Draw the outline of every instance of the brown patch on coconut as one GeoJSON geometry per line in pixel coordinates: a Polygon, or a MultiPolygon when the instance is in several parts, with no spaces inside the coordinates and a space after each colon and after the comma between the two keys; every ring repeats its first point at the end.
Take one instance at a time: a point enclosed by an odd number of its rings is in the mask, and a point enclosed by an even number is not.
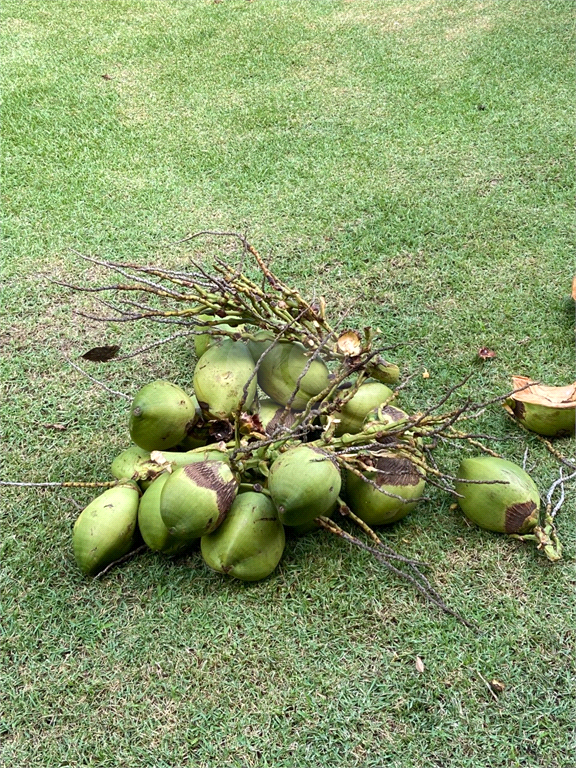
{"type": "Polygon", "coordinates": [[[535,502],[531,501],[511,505],[511,506],[506,509],[505,528],[506,533],[518,533],[522,530],[527,519],[531,517],[538,508],[535,502]]]}
{"type": "Polygon", "coordinates": [[[222,517],[227,514],[237,494],[237,481],[233,478],[228,481],[223,481],[219,471],[222,462],[214,461],[206,461],[202,462],[196,462],[183,467],[183,473],[199,487],[207,488],[214,491],[216,495],[216,501],[219,512],[222,517]]]}
{"type": "Polygon", "coordinates": [[[521,402],[517,400],[512,400],[512,408],[514,415],[518,420],[522,420],[524,416],[526,410],[525,405],[521,402]]]}
{"type": "Polygon", "coordinates": [[[376,484],[380,486],[416,486],[422,479],[413,463],[408,459],[390,456],[379,457],[376,463],[376,469],[379,470],[375,479],[376,484]]]}
{"type": "Polygon", "coordinates": [[[268,423],[265,430],[266,434],[271,435],[273,434],[278,424],[280,423],[287,428],[290,428],[293,424],[296,418],[295,414],[291,411],[286,412],[284,407],[280,406],[277,410],[272,418],[268,423]]]}

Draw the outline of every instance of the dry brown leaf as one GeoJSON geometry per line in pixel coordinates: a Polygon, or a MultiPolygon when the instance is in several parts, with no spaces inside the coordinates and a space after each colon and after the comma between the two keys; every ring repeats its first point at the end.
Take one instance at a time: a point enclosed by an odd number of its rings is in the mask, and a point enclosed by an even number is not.
{"type": "Polygon", "coordinates": [[[425,666],[423,661],[420,656],[416,656],[415,663],[416,669],[419,674],[423,673],[425,669],[425,666]]]}
{"type": "Polygon", "coordinates": [[[89,350],[81,356],[84,359],[94,362],[106,362],[114,358],[118,353],[121,347],[117,345],[107,345],[103,346],[95,347],[89,350]]]}
{"type": "Polygon", "coordinates": [[[576,274],[573,278],[572,283],[572,288],[571,295],[572,299],[576,301],[576,274]]]}
{"type": "Polygon", "coordinates": [[[422,378],[425,379],[426,379],[430,378],[430,374],[427,369],[424,369],[423,373],[422,374],[422,378]]]}
{"type": "Polygon", "coordinates": [[[484,360],[496,357],[496,353],[492,350],[486,347],[483,347],[479,350],[478,355],[479,357],[484,360]]]}
{"type": "Polygon", "coordinates": [[[43,424],[42,426],[47,429],[51,429],[59,431],[63,431],[67,429],[67,425],[60,423],[56,423],[52,424],[43,424]]]}
{"type": "Polygon", "coordinates": [[[256,433],[261,435],[265,433],[265,431],[260,418],[258,414],[251,414],[244,412],[240,416],[239,423],[240,421],[240,432],[244,435],[250,435],[256,433]]]}
{"type": "Polygon", "coordinates": [[[501,693],[505,690],[505,685],[496,679],[492,679],[489,684],[491,689],[497,694],[501,693]]]}
{"type": "Polygon", "coordinates": [[[340,353],[350,357],[355,357],[361,354],[362,350],[362,340],[359,334],[356,331],[350,330],[341,334],[337,341],[337,348],[340,353]]]}
{"type": "Polygon", "coordinates": [[[512,396],[516,401],[545,406],[557,409],[576,409],[576,383],[558,387],[541,385],[524,376],[512,376],[513,389],[522,391],[516,391],[512,396]]]}

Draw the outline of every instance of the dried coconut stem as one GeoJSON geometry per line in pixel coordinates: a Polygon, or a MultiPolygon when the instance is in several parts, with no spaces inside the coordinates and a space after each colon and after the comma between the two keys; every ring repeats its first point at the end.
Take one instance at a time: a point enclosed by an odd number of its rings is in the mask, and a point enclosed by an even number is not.
{"type": "Polygon", "coordinates": [[[131,400],[131,397],[119,391],[112,389],[102,382],[89,374],[82,368],[69,359],[66,355],[62,355],[68,364],[88,379],[102,388],[106,391],[118,397],[121,397],[128,400],[131,400]]]}
{"type": "MultiPolygon", "coordinates": [[[[509,419],[518,427],[522,429],[528,435],[539,440],[556,459],[562,464],[573,470],[576,470],[576,463],[572,460],[567,458],[558,451],[557,451],[549,440],[541,435],[533,432],[526,427],[514,417],[507,407],[504,410],[509,419]]],[[[522,390],[514,390],[518,392],[522,390]]],[[[521,388],[525,389],[526,387],[521,388]]]]}
{"type": "Polygon", "coordinates": [[[547,494],[546,503],[546,510],[552,520],[553,520],[559,511],[565,499],[564,483],[572,480],[576,478],[576,472],[575,472],[565,478],[562,473],[562,468],[560,468],[560,477],[552,483],[547,494]],[[561,492],[560,498],[552,510],[552,498],[555,491],[558,486],[560,486],[561,492]]]}
{"type": "MultiPolygon", "coordinates": [[[[421,583],[414,577],[398,568],[391,563],[389,559],[391,556],[366,544],[359,539],[346,532],[331,519],[323,517],[315,518],[316,523],[325,530],[337,536],[359,548],[369,552],[375,556],[377,560],[398,577],[410,584],[428,601],[439,607],[442,611],[452,616],[467,627],[476,631],[476,627],[457,612],[446,605],[442,599],[435,592],[428,589],[426,585],[421,583]]],[[[418,576],[423,576],[418,571],[418,576]]]]}

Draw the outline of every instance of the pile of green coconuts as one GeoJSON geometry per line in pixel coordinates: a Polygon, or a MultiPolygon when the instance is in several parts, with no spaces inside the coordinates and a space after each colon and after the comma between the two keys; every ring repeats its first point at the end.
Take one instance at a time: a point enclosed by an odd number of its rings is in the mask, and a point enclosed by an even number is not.
{"type": "MultiPolygon", "coordinates": [[[[132,399],[128,421],[131,445],[112,461],[111,472],[118,482],[98,496],[81,513],[73,528],[73,548],[78,567],[92,577],[127,555],[142,542],[150,549],[171,557],[185,553],[199,544],[204,562],[215,571],[247,582],[269,577],[281,560],[287,534],[302,535],[320,528],[331,529],[334,512],[342,510],[370,529],[395,523],[409,513],[423,496],[432,469],[426,458],[428,435],[434,433],[435,421],[418,414],[410,416],[398,406],[398,369],[390,364],[379,366],[357,365],[347,379],[331,387],[334,377],[327,359],[297,341],[262,329],[243,334],[242,327],[210,324],[210,333],[195,336],[196,362],[192,391],[186,392],[171,382],[159,380],[145,384],[132,399]]],[[[489,530],[520,536],[530,535],[542,524],[540,495],[534,482],[519,465],[487,453],[462,460],[454,487],[461,510],[474,523],[489,530]]],[[[506,403],[518,421],[527,428],[551,437],[574,433],[576,388],[550,388],[542,395],[523,383],[506,403]],[[552,390],[562,389],[560,400],[552,390]]],[[[558,550],[544,540],[552,560],[558,550]]]]}

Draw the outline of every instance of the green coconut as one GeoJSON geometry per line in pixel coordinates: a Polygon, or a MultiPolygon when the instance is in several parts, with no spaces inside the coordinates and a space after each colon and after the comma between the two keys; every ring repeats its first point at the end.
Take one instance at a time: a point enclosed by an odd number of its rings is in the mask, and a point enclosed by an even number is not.
{"type": "Polygon", "coordinates": [[[538,490],[533,480],[521,467],[510,461],[490,456],[480,456],[462,459],[458,472],[458,479],[455,486],[459,504],[466,517],[479,526],[495,532],[524,534],[536,526],[539,519],[540,499],[538,490]]]}
{"type": "Polygon", "coordinates": [[[297,526],[310,522],[316,517],[328,514],[332,511],[341,489],[341,478],[339,470],[333,458],[327,453],[311,445],[300,445],[286,451],[272,463],[268,479],[268,488],[283,524],[297,526]]]}
{"type": "Polygon", "coordinates": [[[166,472],[153,481],[141,497],[138,509],[138,526],[143,540],[150,549],[169,555],[177,554],[187,549],[190,545],[191,541],[181,539],[170,534],[162,519],[160,512],[160,500],[162,490],[170,475],[166,472]]]}
{"type": "MultiPolygon", "coordinates": [[[[273,401],[285,406],[291,399],[300,376],[310,361],[311,353],[299,342],[279,342],[269,348],[271,341],[262,334],[263,341],[249,343],[249,347],[255,361],[266,351],[258,370],[258,384],[273,401]]],[[[315,358],[300,382],[297,393],[291,403],[291,408],[296,411],[305,410],[309,400],[327,388],[329,383],[329,371],[322,360],[315,358]]]]}
{"type": "Polygon", "coordinates": [[[129,429],[132,440],[140,447],[147,451],[160,450],[167,450],[181,442],[198,418],[194,402],[181,388],[167,381],[157,380],[146,385],[138,391],[132,403],[130,411],[129,429]]]}
{"type": "Polygon", "coordinates": [[[290,410],[286,412],[285,407],[268,398],[264,398],[259,401],[258,415],[261,423],[267,435],[272,435],[279,424],[289,429],[295,421],[296,415],[290,410]]]}
{"type": "Polygon", "coordinates": [[[513,387],[516,391],[506,402],[517,420],[529,430],[547,437],[555,437],[574,436],[576,428],[576,383],[571,385],[558,387],[539,385],[526,377],[516,376],[513,379],[513,387]]]}
{"type": "MultiPolygon", "coordinates": [[[[209,333],[197,335],[194,336],[195,353],[198,359],[200,358],[215,341],[218,337],[209,333]]],[[[239,332],[244,329],[244,325],[233,326],[226,323],[219,323],[214,326],[206,326],[206,328],[211,328],[218,330],[232,332],[238,331],[239,332]]],[[[209,315],[198,315],[198,319],[204,321],[209,321],[214,319],[214,317],[209,315]]]]}
{"type": "Polygon", "coordinates": [[[245,581],[255,581],[266,578],[272,573],[280,561],[285,545],[285,533],[273,503],[265,494],[253,492],[246,492],[237,496],[225,519],[216,531],[201,538],[201,549],[204,560],[214,570],[245,581]]]}
{"type": "MultiPolygon", "coordinates": [[[[370,412],[393,397],[393,393],[390,388],[378,381],[369,381],[360,385],[355,394],[339,409],[333,412],[333,417],[339,420],[334,433],[336,437],[346,433],[356,434],[362,431],[364,421],[370,412]]],[[[346,395],[346,389],[353,385],[349,385],[338,392],[339,395],[346,395]]]]}
{"type": "Polygon", "coordinates": [[[247,345],[242,342],[223,339],[211,345],[197,363],[194,372],[194,388],[201,408],[209,413],[211,417],[218,419],[230,419],[237,410],[244,397],[244,388],[248,383],[247,394],[243,404],[243,410],[249,410],[256,394],[256,378],[253,374],[255,366],[247,345]]]}
{"type": "Polygon", "coordinates": [[[365,471],[365,479],[348,470],[346,476],[346,499],[352,511],[369,525],[391,524],[403,518],[414,508],[424,492],[425,479],[412,462],[407,458],[390,453],[379,457],[375,461],[375,471],[365,471]]]}
{"type": "Polygon", "coordinates": [[[113,476],[119,479],[125,478],[129,478],[136,481],[140,479],[136,467],[141,463],[150,459],[150,452],[143,449],[138,446],[132,446],[121,452],[113,461],[111,467],[111,472],[113,476]]]}
{"type": "Polygon", "coordinates": [[[131,550],[136,529],[138,507],[140,490],[134,481],[126,480],[105,491],[90,503],[81,513],[74,525],[72,539],[74,556],[79,567],[86,575],[96,575],[108,565],[126,554],[131,550]]]}
{"type": "Polygon", "coordinates": [[[167,471],[171,472],[175,469],[197,462],[208,460],[214,460],[229,461],[227,451],[214,446],[196,448],[187,452],[155,451],[151,453],[149,458],[135,464],[132,479],[136,479],[145,491],[155,478],[167,471]]]}
{"type": "Polygon", "coordinates": [[[238,483],[227,462],[207,460],[193,463],[175,470],[165,483],[161,493],[160,506],[161,517],[170,534],[176,537],[187,540],[200,537],[215,530],[221,524],[229,510],[238,490],[238,483]]]}

